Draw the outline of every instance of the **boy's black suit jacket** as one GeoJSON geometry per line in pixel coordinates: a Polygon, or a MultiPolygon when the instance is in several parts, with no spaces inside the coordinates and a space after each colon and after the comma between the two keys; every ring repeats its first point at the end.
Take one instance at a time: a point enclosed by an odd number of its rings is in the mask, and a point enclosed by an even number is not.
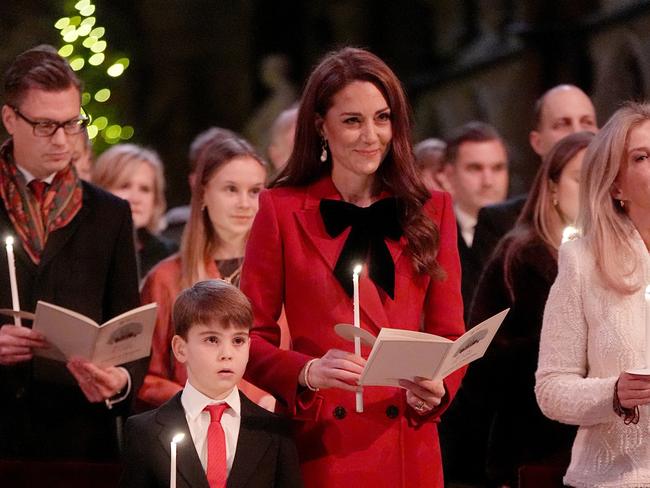
{"type": "MultiPolygon", "coordinates": [[[[184,440],[177,445],[177,488],[209,488],[208,481],[191,438],[179,392],[167,402],[157,409],[129,418],[126,427],[126,447],[124,455],[124,469],[120,483],[120,488],[168,487],[170,482],[170,442],[174,435],[181,432],[185,434],[184,440]]],[[[241,422],[235,457],[227,483],[228,488],[303,487],[296,448],[288,433],[288,423],[280,417],[267,411],[255,404],[240,392],[241,404],[241,422]]]]}

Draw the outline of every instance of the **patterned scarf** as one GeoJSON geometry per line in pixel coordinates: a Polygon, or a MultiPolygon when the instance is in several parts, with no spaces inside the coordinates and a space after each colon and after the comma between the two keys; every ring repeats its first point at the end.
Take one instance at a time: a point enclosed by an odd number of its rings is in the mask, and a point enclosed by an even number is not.
{"type": "Polygon", "coordinates": [[[49,235],[56,230],[65,227],[75,216],[82,206],[82,187],[81,182],[71,164],[57,173],[45,194],[42,209],[37,199],[28,188],[25,178],[13,161],[13,144],[11,139],[0,146],[0,194],[15,230],[22,242],[23,247],[33,262],[38,266],[49,235]]]}

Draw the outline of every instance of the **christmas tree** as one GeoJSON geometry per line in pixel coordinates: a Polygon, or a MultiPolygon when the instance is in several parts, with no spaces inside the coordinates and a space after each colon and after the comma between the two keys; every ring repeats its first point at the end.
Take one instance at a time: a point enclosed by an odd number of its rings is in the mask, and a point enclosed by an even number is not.
{"type": "Polygon", "coordinates": [[[112,90],[117,86],[117,79],[121,77],[130,64],[129,58],[124,53],[114,52],[109,48],[105,28],[99,24],[95,15],[96,7],[90,0],[77,0],[65,2],[65,16],[56,21],[55,26],[59,31],[62,39],[59,54],[68,59],[71,67],[84,82],[84,90],[82,94],[82,109],[91,120],[88,129],[88,135],[98,153],[108,146],[132,138],[134,133],[133,127],[119,123],[120,118],[119,107],[111,102],[112,90]]]}

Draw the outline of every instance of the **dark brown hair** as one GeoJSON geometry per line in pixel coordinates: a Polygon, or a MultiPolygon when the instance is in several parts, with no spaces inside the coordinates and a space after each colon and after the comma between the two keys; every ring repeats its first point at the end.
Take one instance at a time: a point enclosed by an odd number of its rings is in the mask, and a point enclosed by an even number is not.
{"type": "Polygon", "coordinates": [[[66,90],[73,85],[81,94],[82,83],[64,58],[59,55],[55,48],[49,45],[40,45],[22,53],[17,56],[6,71],[4,79],[4,89],[5,103],[12,106],[19,106],[22,102],[27,91],[31,89],[39,89],[50,92],[66,90]]]}
{"type": "Polygon", "coordinates": [[[381,92],[391,110],[392,138],[390,149],[377,171],[375,194],[385,190],[389,191],[400,201],[400,221],[408,242],[407,249],[417,272],[442,277],[443,273],[435,258],[439,243],[439,231],[433,222],[424,214],[423,207],[430,196],[420,179],[415,166],[410,138],[411,132],[410,109],[403,89],[396,75],[380,58],[363,49],[347,47],[326,55],[313,71],[306,83],[300,104],[296,129],[295,146],[286,166],[271,186],[306,186],[331,173],[332,168],[331,155],[324,164],[319,161],[321,150],[321,137],[316,123],[325,116],[333,102],[333,97],[350,83],[356,81],[366,81],[372,83],[381,92]]]}
{"type": "Polygon", "coordinates": [[[217,324],[225,328],[231,327],[250,330],[253,323],[253,314],[251,305],[247,297],[236,287],[222,280],[207,280],[198,282],[191,287],[184,290],[178,295],[173,307],[173,320],[175,334],[186,340],[190,329],[195,326],[217,324]]]}
{"type": "Polygon", "coordinates": [[[462,144],[466,142],[484,142],[496,140],[501,141],[504,146],[502,138],[496,129],[491,125],[487,123],[479,121],[471,121],[461,126],[457,127],[450,132],[445,139],[446,147],[444,164],[454,164],[458,156],[459,149],[462,144]]]}

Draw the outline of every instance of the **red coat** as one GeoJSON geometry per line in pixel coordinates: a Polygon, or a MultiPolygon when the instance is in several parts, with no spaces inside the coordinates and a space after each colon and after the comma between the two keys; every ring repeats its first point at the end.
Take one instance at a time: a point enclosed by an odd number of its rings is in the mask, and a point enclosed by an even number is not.
{"type": "MultiPolygon", "coordinates": [[[[456,372],[445,379],[447,394],[441,407],[427,417],[420,417],[406,404],[405,389],[367,386],[364,391],[364,414],[355,414],[355,394],[338,389],[328,389],[313,393],[305,390],[297,397],[299,372],[309,358],[322,356],[330,347],[353,351],[353,345],[336,336],[333,326],[339,322],[351,323],[353,319],[352,301],[333,275],[333,269],[349,231],[333,239],[326,232],[319,211],[319,203],[322,198],[341,199],[331,180],[328,176],[307,187],[271,189],[260,194],[260,207],[249,238],[240,287],[252,301],[255,316],[247,378],[279,399],[294,417],[295,436],[306,486],[313,487],[351,486],[404,487],[443,486],[436,422],[458,388],[463,372],[456,372]],[[294,349],[287,351],[278,349],[280,329],[276,322],[284,305],[294,349]]],[[[386,241],[394,260],[396,273],[394,302],[373,284],[364,271],[360,280],[361,326],[377,335],[381,327],[397,327],[424,331],[455,339],[464,332],[462,300],[460,290],[460,267],[456,243],[456,224],[449,195],[435,192],[427,204],[427,211],[440,230],[440,248],[437,258],[447,277],[440,282],[416,273],[405,251],[405,237],[398,242],[386,241]]]]}

